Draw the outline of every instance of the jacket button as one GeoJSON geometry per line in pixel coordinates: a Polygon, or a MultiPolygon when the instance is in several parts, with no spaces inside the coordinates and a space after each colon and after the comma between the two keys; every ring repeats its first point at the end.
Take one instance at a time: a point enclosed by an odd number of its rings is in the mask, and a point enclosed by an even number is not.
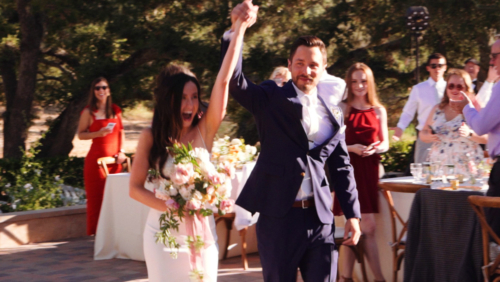
{"type": "Polygon", "coordinates": [[[305,176],[305,172],[302,172],[301,175],[303,178],[305,176]]]}

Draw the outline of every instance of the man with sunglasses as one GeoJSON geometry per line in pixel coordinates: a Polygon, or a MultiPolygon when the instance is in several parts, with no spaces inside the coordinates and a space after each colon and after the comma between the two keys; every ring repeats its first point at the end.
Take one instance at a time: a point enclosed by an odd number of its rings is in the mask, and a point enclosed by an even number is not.
{"type": "MultiPolygon", "coordinates": [[[[418,137],[418,131],[422,130],[426,122],[428,116],[434,105],[438,104],[443,97],[446,86],[446,82],[443,78],[447,68],[446,59],[441,53],[434,53],[428,57],[426,68],[430,75],[429,79],[414,86],[404,107],[393,136],[394,141],[398,141],[401,137],[405,128],[413,121],[416,112],[418,123],[416,127],[418,137]]],[[[418,138],[414,146],[414,163],[421,163],[425,161],[427,156],[427,150],[431,147],[432,143],[425,143],[418,138]]]]}
{"type": "MultiPolygon", "coordinates": [[[[487,146],[489,150],[490,157],[493,159],[494,163],[490,173],[489,183],[489,189],[486,196],[500,197],[500,113],[500,84],[496,84],[493,88],[490,100],[482,110],[478,112],[474,107],[471,100],[462,91],[462,94],[465,98],[461,101],[450,103],[453,109],[458,112],[462,112],[469,126],[479,135],[488,134],[488,142],[487,146]]],[[[491,46],[490,63],[495,69],[498,75],[500,75],[500,40],[498,40],[491,46]]],[[[491,209],[487,211],[487,216],[489,223],[496,234],[500,236],[500,209],[491,209]]]]}

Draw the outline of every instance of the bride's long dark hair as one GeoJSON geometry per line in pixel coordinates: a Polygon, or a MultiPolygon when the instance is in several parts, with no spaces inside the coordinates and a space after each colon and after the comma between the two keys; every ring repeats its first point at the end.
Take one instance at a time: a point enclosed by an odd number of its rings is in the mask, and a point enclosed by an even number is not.
{"type": "Polygon", "coordinates": [[[183,94],[183,90],[186,83],[192,82],[197,86],[199,106],[198,111],[193,120],[192,126],[196,126],[201,118],[202,104],[200,96],[200,85],[194,74],[185,67],[174,65],[170,65],[163,70],[158,76],[156,80],[156,87],[154,91],[154,98],[155,104],[152,125],[153,144],[151,148],[148,161],[150,168],[157,169],[163,167],[168,157],[167,147],[172,146],[180,137],[183,125],[181,114],[181,106],[183,94]]]}

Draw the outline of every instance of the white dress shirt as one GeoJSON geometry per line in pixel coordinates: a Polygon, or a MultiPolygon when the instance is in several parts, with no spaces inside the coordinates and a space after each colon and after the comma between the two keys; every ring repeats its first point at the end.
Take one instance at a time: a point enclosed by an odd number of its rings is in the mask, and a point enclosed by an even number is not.
{"type": "MultiPolygon", "coordinates": [[[[306,94],[299,89],[292,83],[297,95],[303,106],[303,115],[304,117],[301,122],[308,137],[309,143],[309,149],[312,149],[317,146],[322,144],[333,136],[333,125],[326,108],[318,97],[318,90],[316,87],[308,94],[306,94]],[[315,128],[311,131],[311,119],[316,119],[313,123],[315,128]],[[308,115],[312,115],[309,119],[308,115]]],[[[309,168],[307,166],[304,178],[299,191],[296,197],[297,200],[305,199],[313,197],[313,192],[309,168]]]]}
{"type": "Polygon", "coordinates": [[[416,128],[418,130],[422,130],[433,107],[441,101],[446,87],[446,81],[442,79],[436,83],[430,76],[429,79],[414,86],[404,107],[397,126],[398,127],[404,130],[410,123],[413,119],[416,112],[417,112],[417,116],[418,124],[416,128]],[[437,90],[437,96],[436,93],[436,88],[437,90]]]}
{"type": "Polygon", "coordinates": [[[494,83],[493,83],[486,81],[485,80],[482,86],[476,96],[476,99],[482,108],[484,108],[490,99],[491,96],[494,83]]]}
{"type": "Polygon", "coordinates": [[[338,77],[330,75],[325,70],[317,86],[319,94],[321,92],[321,96],[327,104],[336,105],[343,100],[346,88],[346,84],[344,80],[338,77]]]}

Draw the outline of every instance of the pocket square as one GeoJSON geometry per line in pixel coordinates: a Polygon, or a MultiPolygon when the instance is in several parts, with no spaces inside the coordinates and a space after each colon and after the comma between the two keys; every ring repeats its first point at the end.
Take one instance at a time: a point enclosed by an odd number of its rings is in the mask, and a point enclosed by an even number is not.
{"type": "Polygon", "coordinates": [[[339,134],[343,134],[344,133],[346,129],[346,125],[343,125],[339,130],[339,134]]]}

